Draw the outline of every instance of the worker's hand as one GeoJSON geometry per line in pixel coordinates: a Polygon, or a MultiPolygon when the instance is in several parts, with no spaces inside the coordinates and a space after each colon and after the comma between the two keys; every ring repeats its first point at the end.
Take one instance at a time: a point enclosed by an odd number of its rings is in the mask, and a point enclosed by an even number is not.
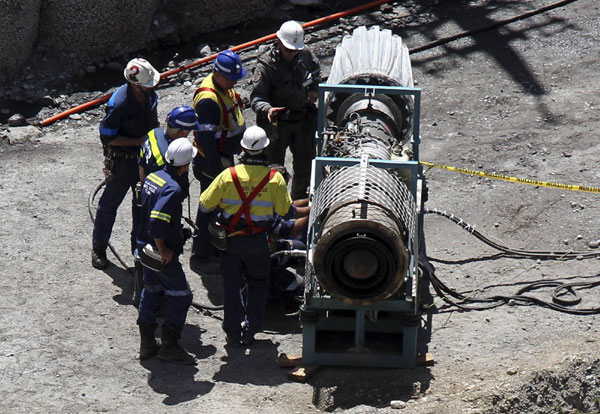
{"type": "Polygon", "coordinates": [[[272,107],[268,109],[267,118],[270,123],[273,124],[276,122],[277,114],[282,111],[285,110],[285,107],[272,107]]]}
{"type": "Polygon", "coordinates": [[[174,252],[170,249],[169,248],[165,248],[164,250],[160,252],[162,257],[162,265],[164,266],[171,262],[173,258],[174,254],[174,252]]]}
{"type": "Polygon", "coordinates": [[[250,99],[249,101],[248,97],[242,97],[241,100],[241,105],[242,105],[241,109],[245,109],[250,107],[250,99]]]}
{"type": "Polygon", "coordinates": [[[313,104],[317,101],[318,97],[318,92],[316,91],[312,91],[312,90],[307,92],[307,99],[309,104],[313,104]]]}

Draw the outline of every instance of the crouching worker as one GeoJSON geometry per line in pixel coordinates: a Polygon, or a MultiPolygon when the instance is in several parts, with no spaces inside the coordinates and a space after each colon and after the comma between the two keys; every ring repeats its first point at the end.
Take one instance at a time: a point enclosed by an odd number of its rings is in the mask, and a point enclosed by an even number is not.
{"type": "Polygon", "coordinates": [[[185,351],[178,343],[192,300],[192,294],[181,264],[178,259],[183,250],[182,204],[184,196],[181,183],[187,180],[188,168],[196,150],[187,138],[178,138],[170,143],[165,154],[166,163],[163,169],[149,174],[144,180],[142,192],[142,215],[137,240],[137,246],[142,261],[144,287],[142,291],[137,322],[141,334],[140,360],[148,359],[158,354],[159,359],[177,364],[188,365],[196,364],[194,357],[185,351]],[[161,344],[159,348],[155,339],[157,324],[156,313],[166,303],[164,321],[161,327],[161,344]]]}
{"type": "Polygon", "coordinates": [[[220,173],[206,190],[201,193],[199,208],[202,213],[209,213],[218,208],[218,224],[225,229],[226,234],[222,265],[222,274],[224,297],[224,320],[222,325],[229,345],[235,347],[252,344],[256,333],[261,331],[269,290],[270,268],[271,263],[267,232],[276,214],[286,218],[292,217],[296,213],[284,179],[277,171],[270,169],[264,152],[270,142],[263,129],[253,125],[244,132],[241,144],[243,151],[240,165],[229,168],[220,173]],[[241,293],[245,278],[248,293],[244,297],[241,293]]]}

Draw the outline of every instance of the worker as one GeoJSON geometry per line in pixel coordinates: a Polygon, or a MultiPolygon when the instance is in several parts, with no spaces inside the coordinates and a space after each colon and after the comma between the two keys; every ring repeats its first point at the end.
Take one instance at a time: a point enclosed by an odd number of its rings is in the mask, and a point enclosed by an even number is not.
{"type": "MultiPolygon", "coordinates": [[[[304,288],[303,272],[305,260],[304,256],[281,254],[281,252],[294,250],[299,251],[306,251],[307,230],[310,211],[309,200],[307,199],[294,200],[295,212],[294,217],[287,220],[280,216],[276,215],[269,230],[270,237],[271,263],[271,271],[269,297],[268,301],[272,304],[281,303],[285,314],[294,314],[298,309],[299,304],[298,300],[304,288]],[[290,268],[296,269],[291,272],[290,268]]],[[[288,184],[289,174],[284,166],[274,164],[269,167],[280,172],[288,184]]]]}
{"type": "Polygon", "coordinates": [[[169,144],[175,139],[188,137],[190,131],[198,130],[200,126],[198,122],[198,118],[193,108],[183,105],[177,107],[170,111],[166,118],[166,130],[159,127],[149,131],[144,142],[141,147],[138,160],[139,170],[139,180],[143,183],[145,176],[152,172],[162,169],[164,165],[164,156],[169,144]]]}
{"type": "MultiPolygon", "coordinates": [[[[146,135],[146,139],[141,147],[138,161],[139,169],[139,179],[138,186],[136,190],[136,199],[139,205],[141,202],[140,194],[145,177],[149,174],[163,168],[165,163],[164,159],[169,143],[178,138],[186,138],[192,130],[197,130],[199,126],[194,109],[188,106],[178,106],[170,111],[166,118],[166,130],[159,127],[152,130],[146,135]]],[[[139,250],[134,253],[135,259],[135,267],[133,301],[134,306],[139,305],[143,283],[143,276],[142,267],[139,260],[139,250]]],[[[182,188],[184,199],[189,196],[189,180],[186,173],[182,178],[180,184],[182,188]]]]}
{"type": "Polygon", "coordinates": [[[277,42],[273,47],[259,58],[252,79],[251,105],[256,115],[256,124],[266,130],[272,141],[268,153],[269,159],[272,163],[284,165],[286,150],[289,145],[293,158],[292,199],[306,199],[310,178],[311,160],[315,157],[316,106],[318,84],[322,81],[319,61],[311,51],[304,45],[304,30],[296,20],[283,23],[277,33],[277,42]]]}
{"type": "MultiPolygon", "coordinates": [[[[104,169],[106,180],[106,186],[98,204],[92,236],[92,267],[104,270],[108,265],[106,251],[119,207],[130,188],[134,192],[139,176],[137,163],[140,147],[146,138],[147,132],[158,126],[157,107],[158,97],[154,89],[159,84],[160,74],[146,59],[136,58],[129,61],[124,71],[126,82],[113,93],[106,107],[106,114],[100,124],[100,136],[104,151],[104,169]]],[[[139,218],[139,209],[136,205],[135,197],[132,197],[132,220],[131,243],[133,253],[135,242],[135,232],[139,218]]]]}
{"type": "MultiPolygon", "coordinates": [[[[234,155],[241,153],[240,142],[245,129],[245,121],[242,113],[243,105],[241,97],[234,89],[236,82],[244,77],[246,73],[239,56],[234,51],[226,50],[219,53],[214,62],[214,71],[203,80],[194,96],[194,107],[199,118],[200,128],[195,134],[195,143],[198,149],[198,155],[194,158],[193,169],[194,175],[201,185],[201,191],[205,190],[219,173],[230,166],[234,165],[234,155]]],[[[196,225],[200,230],[194,237],[190,262],[190,268],[206,273],[218,273],[220,269],[220,261],[216,256],[216,252],[208,237],[207,224],[203,214],[197,214],[196,225]]]]}
{"type": "Polygon", "coordinates": [[[222,276],[224,303],[224,318],[222,326],[225,332],[227,344],[234,347],[252,344],[256,333],[261,332],[269,288],[270,268],[270,252],[266,233],[276,213],[286,219],[296,214],[284,179],[279,172],[269,169],[265,151],[270,142],[264,130],[256,125],[245,130],[241,143],[243,151],[239,165],[230,167],[219,174],[207,189],[200,196],[199,210],[205,214],[219,209],[218,222],[225,230],[226,235],[222,265],[222,276]],[[245,298],[241,293],[245,278],[247,290],[245,298]]]}
{"type": "Polygon", "coordinates": [[[190,365],[195,363],[195,358],[182,348],[178,342],[186,320],[188,310],[192,302],[192,294],[181,264],[178,259],[183,250],[182,203],[185,195],[180,184],[186,179],[189,167],[196,150],[187,138],[178,138],[170,143],[165,154],[165,164],[163,169],[149,174],[144,180],[142,194],[141,218],[137,236],[137,247],[140,253],[143,270],[144,285],[138,310],[138,321],[141,339],[140,350],[140,360],[148,359],[157,354],[159,359],[177,364],[190,365]],[[165,305],[164,320],[161,327],[161,347],[156,344],[157,312],[165,305]],[[155,263],[150,260],[155,257],[155,263]]]}
{"type": "MultiPolygon", "coordinates": [[[[280,215],[275,215],[269,232],[274,238],[281,239],[295,239],[299,240],[303,243],[306,243],[306,235],[310,210],[309,201],[308,197],[303,199],[295,200],[294,199],[293,204],[295,208],[295,213],[293,217],[285,221],[280,215]]],[[[269,167],[279,172],[282,176],[287,184],[289,183],[290,175],[285,166],[277,164],[271,164],[269,167]]]]}

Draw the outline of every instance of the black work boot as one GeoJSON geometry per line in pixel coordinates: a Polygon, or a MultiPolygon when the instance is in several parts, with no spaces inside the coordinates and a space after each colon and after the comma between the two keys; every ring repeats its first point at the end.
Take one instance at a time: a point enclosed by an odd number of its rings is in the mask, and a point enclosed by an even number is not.
{"type": "Polygon", "coordinates": [[[195,365],[196,363],[195,358],[178,344],[179,332],[164,325],[161,326],[161,346],[158,354],[158,358],[164,361],[182,365],[195,365]]]}
{"type": "Polygon", "coordinates": [[[139,328],[141,341],[139,355],[140,353],[140,360],[146,360],[151,358],[155,356],[159,351],[159,347],[156,341],[155,336],[155,331],[158,325],[155,324],[151,325],[140,325],[139,328]]]}
{"type": "Polygon", "coordinates": [[[106,250],[104,249],[93,248],[92,251],[92,266],[97,269],[102,270],[107,268],[108,264],[108,262],[106,254],[106,250]]]}

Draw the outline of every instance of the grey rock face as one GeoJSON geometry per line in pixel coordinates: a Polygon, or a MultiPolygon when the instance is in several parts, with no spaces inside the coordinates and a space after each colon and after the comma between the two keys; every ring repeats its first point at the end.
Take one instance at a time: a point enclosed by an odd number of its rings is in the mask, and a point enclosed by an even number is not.
{"type": "Polygon", "coordinates": [[[0,43],[2,46],[0,49],[0,84],[5,79],[15,74],[25,63],[28,57],[31,53],[38,35],[38,24],[40,11],[42,0],[0,0],[0,43]]]}
{"type": "Polygon", "coordinates": [[[275,0],[223,0],[219,2],[209,2],[204,0],[0,0],[0,84],[14,77],[30,58],[42,58],[52,64],[64,66],[66,70],[85,70],[93,65],[145,49],[176,44],[198,34],[236,25],[263,16],[271,7],[275,0]]]}

